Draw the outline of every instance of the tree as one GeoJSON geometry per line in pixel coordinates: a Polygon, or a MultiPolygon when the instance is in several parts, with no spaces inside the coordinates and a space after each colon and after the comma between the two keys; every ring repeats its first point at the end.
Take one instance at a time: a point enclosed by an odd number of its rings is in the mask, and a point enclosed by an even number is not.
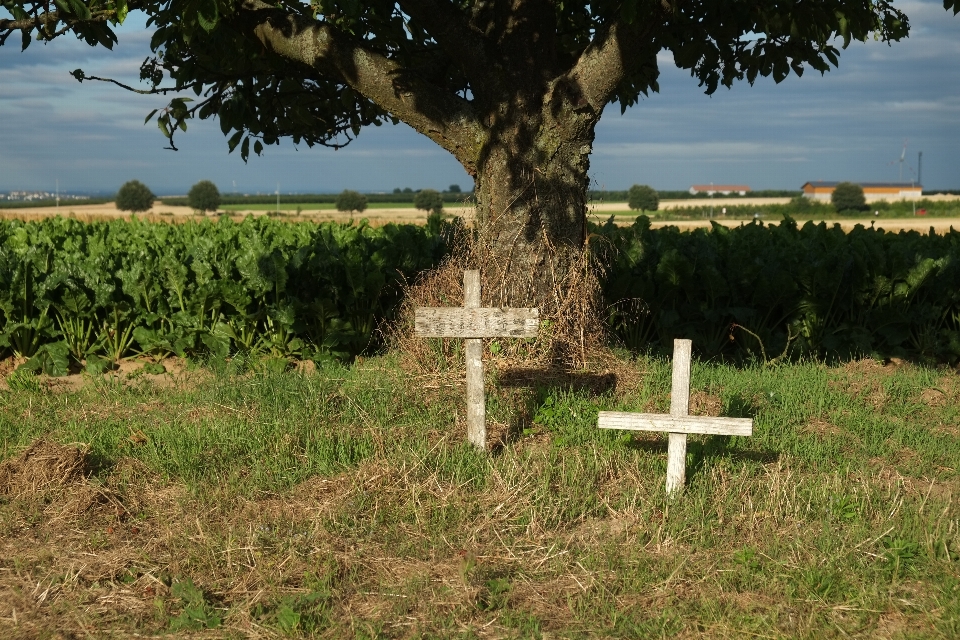
{"type": "Polygon", "coordinates": [[[205,212],[214,212],[220,207],[220,192],[213,182],[206,180],[202,180],[195,184],[190,190],[188,194],[188,203],[190,207],[198,211],[205,212]]]}
{"type": "Polygon", "coordinates": [[[368,202],[366,196],[358,192],[350,190],[345,190],[338,195],[336,203],[337,210],[343,212],[354,212],[352,211],[362,212],[367,208],[368,202]]]}
{"type": "Polygon", "coordinates": [[[460,186],[457,184],[451,184],[448,188],[448,192],[450,193],[454,193],[458,194],[462,192],[460,186]]]}
{"type": "Polygon", "coordinates": [[[123,184],[118,191],[115,200],[116,208],[122,211],[140,212],[148,210],[152,208],[155,197],[149,188],[141,182],[137,180],[132,180],[123,184]]]}
{"type": "Polygon", "coordinates": [[[635,185],[631,186],[628,192],[628,205],[630,209],[645,211],[656,211],[659,206],[659,197],[657,191],[651,187],[646,185],[635,185]]]}
{"type": "Polygon", "coordinates": [[[850,182],[840,182],[836,186],[831,195],[831,201],[837,212],[852,211],[863,211],[867,210],[865,198],[863,190],[860,185],[850,182]]]}
{"type": "MultiPolygon", "coordinates": [[[[191,118],[218,117],[231,151],[238,148],[244,159],[287,136],[295,142],[339,148],[350,142],[365,126],[404,122],[452,154],[475,180],[477,248],[491,287],[484,285],[485,303],[537,306],[548,316],[556,310],[585,245],[589,158],[597,124],[608,103],[625,109],[658,87],[659,53],[693,75],[708,94],[738,81],[770,76],[776,82],[811,69],[823,73],[838,64],[837,38],[844,48],[854,40],[896,41],[908,35],[908,17],[886,0],[825,0],[817,2],[702,0],[456,0],[318,0],[314,2],[250,0],[119,0],[113,4],[96,0],[2,0],[12,17],[0,19],[0,44],[20,29],[23,46],[70,32],[92,44],[110,47],[117,40],[109,26],[122,22],[129,10],[143,10],[156,30],[151,43],[157,56],[144,62],[140,73],[156,93],[191,90],[199,99],[173,98],[166,108],[152,113],[173,148],[175,134],[191,118]]],[[[945,7],[960,11],[960,0],[944,0],[945,7]]],[[[102,80],[75,70],[77,80],[102,80]]]]}
{"type": "Polygon", "coordinates": [[[441,194],[434,190],[430,189],[424,189],[419,191],[414,195],[413,202],[415,208],[432,212],[437,213],[441,211],[443,207],[443,200],[441,194]]]}

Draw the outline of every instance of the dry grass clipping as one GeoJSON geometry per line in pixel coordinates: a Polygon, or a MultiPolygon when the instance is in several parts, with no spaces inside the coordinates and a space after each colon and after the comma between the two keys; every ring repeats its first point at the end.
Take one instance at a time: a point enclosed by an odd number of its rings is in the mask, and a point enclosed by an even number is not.
{"type": "Polygon", "coordinates": [[[87,474],[87,456],[85,451],[75,446],[66,446],[42,440],[35,441],[16,458],[5,461],[0,465],[0,495],[16,498],[57,489],[83,481],[87,474]]]}
{"type": "Polygon", "coordinates": [[[86,447],[60,444],[37,439],[15,458],[0,463],[0,495],[16,500],[43,504],[43,512],[54,520],[78,517],[82,515],[104,515],[112,519],[123,519],[129,512],[116,494],[108,488],[100,487],[88,482],[89,468],[86,447]]]}
{"type": "MultiPolygon", "coordinates": [[[[599,309],[601,263],[587,241],[565,274],[552,274],[553,296],[539,307],[541,328],[537,338],[485,340],[485,358],[500,371],[515,367],[577,370],[603,368],[618,360],[607,347],[607,334],[599,309]],[[498,343],[494,354],[490,348],[492,342],[498,343]]],[[[462,341],[453,339],[425,340],[414,335],[414,312],[417,307],[459,307],[464,304],[463,273],[467,270],[479,270],[481,274],[481,306],[493,307],[515,306],[518,301],[530,300],[538,273],[507,274],[501,263],[465,229],[452,239],[454,249],[442,264],[407,287],[398,320],[384,329],[388,344],[405,356],[404,363],[421,372],[442,373],[462,366],[462,341]]]]}

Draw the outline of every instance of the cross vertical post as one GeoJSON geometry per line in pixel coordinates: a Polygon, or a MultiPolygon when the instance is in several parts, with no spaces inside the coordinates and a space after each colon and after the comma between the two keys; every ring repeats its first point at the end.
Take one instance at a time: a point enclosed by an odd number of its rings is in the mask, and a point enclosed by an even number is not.
{"type": "MultiPolygon", "coordinates": [[[[672,370],[671,404],[670,415],[676,417],[682,417],[689,415],[690,383],[692,341],[688,339],[675,339],[672,370]]],[[[666,494],[673,494],[682,488],[685,483],[685,462],[687,443],[687,434],[670,432],[668,436],[668,454],[666,484],[666,494]]]]}
{"type": "MultiPolygon", "coordinates": [[[[482,357],[482,340],[478,338],[465,338],[467,407],[466,413],[468,441],[483,451],[486,446],[485,409],[484,377],[482,357]]],[[[476,270],[469,270],[464,272],[464,308],[479,308],[481,297],[480,271],[476,270]]]]}
{"type": "Polygon", "coordinates": [[[666,492],[669,496],[677,495],[685,483],[685,463],[687,439],[688,434],[735,436],[752,436],[753,422],[752,418],[702,417],[689,415],[692,340],[676,339],[674,345],[670,414],[654,414],[611,411],[600,411],[598,417],[598,428],[651,432],[664,432],[668,434],[668,452],[666,492]]]}
{"type": "Polygon", "coordinates": [[[469,442],[484,451],[486,446],[485,405],[482,339],[499,337],[516,338],[532,338],[538,336],[539,312],[537,308],[481,308],[480,272],[476,270],[464,271],[463,287],[464,291],[463,307],[439,308],[423,307],[415,309],[414,325],[416,335],[427,338],[460,338],[465,339],[467,407],[467,435],[469,442]]]}

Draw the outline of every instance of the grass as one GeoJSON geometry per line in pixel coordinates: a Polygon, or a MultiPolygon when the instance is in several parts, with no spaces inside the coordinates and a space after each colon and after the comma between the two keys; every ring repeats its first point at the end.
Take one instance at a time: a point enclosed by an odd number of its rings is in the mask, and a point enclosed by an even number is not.
{"type": "Polygon", "coordinates": [[[598,409],[668,411],[670,363],[650,358],[620,362],[615,370],[557,376],[492,367],[488,379],[488,426],[495,451],[483,455],[463,444],[462,373],[410,371],[388,355],[350,367],[328,366],[312,372],[284,370],[274,362],[236,359],[170,376],[103,377],[56,391],[41,379],[23,379],[0,396],[0,460],[14,457],[36,438],[86,445],[94,474],[83,484],[103,494],[86,510],[71,509],[71,488],[0,498],[0,629],[17,637],[193,634],[197,637],[322,637],[551,638],[696,636],[952,638],[960,634],[960,510],[955,502],[960,464],[960,378],[955,371],[865,360],[832,368],[818,363],[739,368],[717,363],[694,363],[692,412],[756,418],[753,438],[692,437],[688,450],[688,487],[677,500],[664,498],[665,438],[598,431],[598,409]]]}

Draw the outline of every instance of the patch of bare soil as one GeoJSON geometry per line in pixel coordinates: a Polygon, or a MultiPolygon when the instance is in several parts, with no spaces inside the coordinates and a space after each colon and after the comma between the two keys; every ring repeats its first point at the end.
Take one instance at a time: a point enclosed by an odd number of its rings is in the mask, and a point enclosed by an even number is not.
{"type": "Polygon", "coordinates": [[[852,360],[839,368],[837,377],[829,382],[829,386],[839,390],[853,397],[863,399],[875,409],[880,409],[886,402],[886,394],[881,380],[893,374],[902,367],[911,365],[895,358],[885,362],[872,359],[852,360]]]}
{"type": "MultiPolygon", "coordinates": [[[[158,362],[150,359],[138,358],[127,358],[120,361],[115,369],[102,374],[90,374],[81,367],[63,376],[54,377],[43,374],[34,377],[38,385],[46,390],[54,392],[69,392],[76,391],[100,379],[129,386],[146,382],[156,387],[176,387],[211,375],[209,371],[198,369],[191,370],[186,359],[175,356],[170,356],[158,362]],[[163,373],[149,372],[147,365],[162,365],[163,373]]],[[[7,378],[27,359],[9,357],[0,361],[0,390],[6,390],[10,388],[7,378]]],[[[298,368],[305,371],[310,364],[298,368]]]]}
{"type": "Polygon", "coordinates": [[[717,396],[700,391],[692,394],[690,398],[690,406],[689,411],[691,415],[701,416],[720,417],[723,406],[723,401],[717,396]]]}
{"type": "Polygon", "coordinates": [[[822,437],[841,435],[842,431],[839,427],[827,421],[820,419],[812,419],[801,426],[801,432],[811,435],[822,437]]]}

